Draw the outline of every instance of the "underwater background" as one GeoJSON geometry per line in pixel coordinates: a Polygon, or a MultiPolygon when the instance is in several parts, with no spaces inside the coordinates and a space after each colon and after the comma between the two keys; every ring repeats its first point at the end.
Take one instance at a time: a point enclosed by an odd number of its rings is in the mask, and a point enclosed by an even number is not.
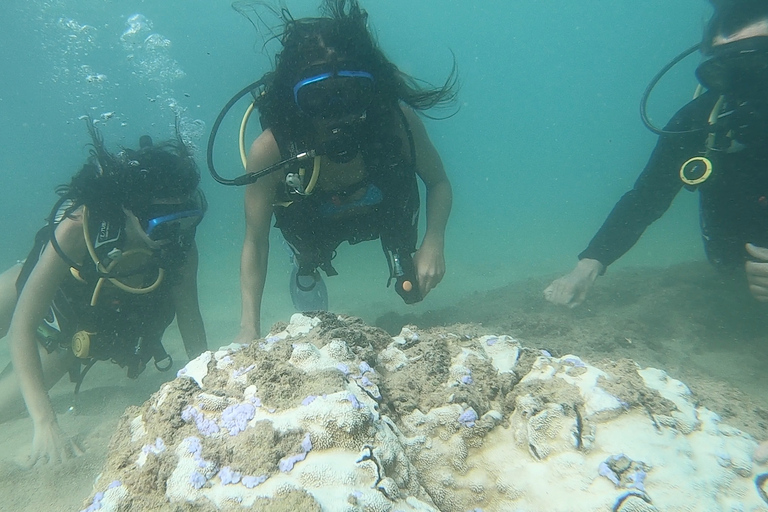
{"type": "MultiPolygon", "coordinates": [[[[370,318],[384,311],[420,311],[455,301],[470,292],[492,288],[520,278],[568,271],[621,194],[631,187],[656,141],[642,125],[638,113],[639,98],[651,77],[674,56],[698,40],[710,9],[704,0],[626,2],[602,0],[588,2],[499,0],[482,2],[381,0],[362,2],[383,50],[403,71],[437,85],[447,77],[455,55],[461,85],[458,114],[442,121],[425,120],[454,187],[454,206],[447,233],[447,274],[442,284],[420,305],[407,308],[386,284],[386,264],[378,242],[341,247],[335,265],[341,275],[328,280],[332,310],[370,318]]],[[[88,136],[81,115],[93,116],[111,149],[137,146],[138,137],[147,132],[157,140],[171,137],[176,116],[185,134],[195,145],[210,210],[199,230],[201,303],[208,328],[225,338],[236,334],[239,311],[239,255],[243,234],[242,190],[220,186],[207,173],[204,154],[210,128],[221,107],[233,94],[269,70],[277,45],[269,42],[226,0],[141,1],[131,0],[6,0],[2,5],[0,96],[0,181],[3,242],[0,246],[0,265],[7,267],[25,256],[55,199],[54,186],[66,182],[87,157],[88,136]]],[[[668,214],[648,231],[636,248],[615,265],[662,265],[702,258],[694,194],[682,193],[668,214]]],[[[697,57],[691,57],[669,74],[651,98],[650,116],[661,125],[693,95],[697,57]]],[[[287,291],[289,263],[278,232],[274,230],[262,326],[287,317],[292,310],[287,291]]],[[[217,138],[216,161],[222,175],[241,174],[237,148],[237,126],[247,104],[243,101],[226,120],[217,138]]],[[[294,17],[317,15],[317,0],[286,1],[294,17]]],[[[265,22],[276,27],[278,19],[262,8],[265,22]]],[[[258,134],[258,120],[253,116],[249,141],[258,134]]]]}
{"type": "MultiPolygon", "coordinates": [[[[443,120],[423,119],[453,184],[454,204],[446,235],[446,276],[422,303],[407,307],[387,284],[388,270],[379,241],[340,247],[334,265],[341,275],[327,279],[331,311],[356,316],[394,332],[406,321],[425,327],[455,323],[477,323],[520,338],[525,345],[578,354],[588,360],[629,357],[643,365],[654,365],[685,381],[700,401],[761,441],[768,436],[768,402],[763,308],[723,294],[706,264],[699,233],[697,195],[682,191],[664,217],[651,226],[637,245],[599,280],[584,306],[571,310],[546,304],[541,293],[550,280],[569,271],[620,196],[633,186],[657,140],[640,122],[639,101],[651,78],[676,55],[697,42],[712,10],[707,0],[588,1],[496,0],[476,3],[450,0],[368,0],[362,2],[382,49],[402,71],[433,84],[442,84],[456,61],[461,86],[455,115],[443,120]]],[[[6,0],[0,3],[0,195],[0,267],[7,268],[26,256],[56,197],[54,187],[67,182],[88,157],[89,136],[81,116],[92,116],[111,150],[136,146],[144,133],[158,140],[172,138],[177,121],[185,138],[193,143],[210,209],[198,230],[200,303],[211,349],[231,342],[239,329],[239,262],[244,230],[243,190],[216,184],[208,173],[205,152],[211,125],[231,96],[269,71],[278,46],[265,28],[279,26],[279,20],[264,7],[261,31],[232,8],[232,0],[6,0]]],[[[0,463],[0,494],[14,493],[13,510],[42,510],[46,501],[66,494],[74,504],[85,498],[103,462],[112,433],[125,406],[142,403],[186,361],[177,331],[169,328],[164,345],[177,361],[173,371],[163,375],[150,368],[134,382],[113,364],[95,365],[81,393],[79,415],[64,415],[72,401],[72,384],[65,379],[50,393],[65,431],[87,436],[87,455],[60,468],[38,469],[32,482],[9,465],[0,463]],[[30,503],[20,490],[39,483],[43,497],[30,503]]],[[[272,230],[270,264],[262,311],[262,334],[294,313],[287,287],[291,268],[279,231],[272,230]]],[[[694,95],[697,57],[692,55],[664,77],[649,101],[649,114],[661,126],[694,95]]],[[[230,178],[242,173],[237,143],[238,126],[248,102],[240,101],[223,123],[214,147],[218,172],[230,178]]],[[[25,451],[31,440],[29,418],[0,425],[0,452],[25,451]]],[[[295,18],[317,15],[318,0],[285,0],[295,18]]],[[[256,115],[249,125],[248,143],[260,133],[256,115]]],[[[8,362],[8,342],[0,342],[0,366],[8,362]]]]}

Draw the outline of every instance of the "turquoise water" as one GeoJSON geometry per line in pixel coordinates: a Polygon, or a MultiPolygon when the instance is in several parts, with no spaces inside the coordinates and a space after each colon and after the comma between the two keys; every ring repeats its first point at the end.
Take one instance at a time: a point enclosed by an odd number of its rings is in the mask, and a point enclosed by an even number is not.
{"type": "MultiPolygon", "coordinates": [[[[453,51],[460,71],[460,111],[447,121],[425,121],[453,184],[455,197],[446,250],[448,272],[444,281],[416,311],[452,302],[471,291],[493,288],[524,277],[568,271],[617,199],[633,184],[656,139],[642,127],[638,113],[638,100],[650,77],[673,56],[697,41],[710,9],[704,0],[627,2],[599,0],[589,2],[501,1],[478,2],[389,0],[363,3],[383,49],[405,72],[439,84],[451,69],[453,51]]],[[[135,146],[140,135],[147,132],[157,139],[170,137],[175,116],[180,114],[186,134],[195,142],[211,211],[199,231],[201,300],[209,330],[216,341],[225,341],[236,333],[239,310],[239,256],[243,230],[241,190],[219,186],[206,174],[204,149],[211,123],[229,97],[269,69],[270,61],[254,28],[224,0],[145,1],[127,0],[6,0],[0,8],[4,22],[0,37],[3,57],[0,84],[0,181],[3,242],[0,246],[0,265],[6,267],[27,254],[33,236],[54,200],[53,187],[68,180],[87,155],[88,136],[80,116],[87,114],[101,120],[100,127],[110,147],[135,146]]],[[[341,248],[336,267],[342,274],[329,281],[332,310],[373,318],[386,310],[408,311],[393,291],[385,288],[387,269],[377,242],[341,248]]],[[[682,193],[671,210],[618,265],[662,265],[702,258],[694,196],[682,193]]],[[[272,256],[263,316],[266,327],[291,313],[287,287],[289,264],[278,233],[273,233],[272,256]]],[[[651,116],[661,124],[693,94],[695,57],[675,69],[652,99],[651,116]]],[[[222,174],[240,173],[235,139],[239,108],[221,132],[216,154],[222,174]]],[[[287,1],[296,17],[313,14],[317,1],[287,1]]]]}
{"type": "MultiPolygon", "coordinates": [[[[387,267],[378,241],[341,247],[335,265],[341,275],[327,280],[332,311],[360,316],[371,323],[386,313],[419,313],[460,302],[474,292],[494,289],[529,277],[552,276],[569,271],[618,198],[632,186],[657,139],[641,125],[638,109],[639,99],[651,77],[674,56],[697,41],[711,10],[706,0],[585,0],[495,0],[474,3],[451,0],[366,0],[371,25],[388,57],[407,73],[438,85],[447,77],[455,55],[461,85],[458,114],[443,121],[424,120],[454,186],[454,206],[447,233],[445,280],[420,305],[406,306],[386,284],[387,267]]],[[[200,248],[200,299],[211,347],[230,343],[237,332],[240,311],[239,260],[243,234],[242,190],[217,185],[207,173],[204,151],[213,120],[231,95],[269,71],[275,44],[262,48],[263,36],[225,0],[5,0],[0,3],[0,56],[0,216],[0,269],[24,258],[55,199],[54,186],[67,182],[87,157],[89,137],[80,116],[93,116],[111,149],[136,146],[140,135],[147,133],[157,140],[172,137],[175,118],[195,146],[210,210],[197,235],[200,248]]],[[[49,469],[51,494],[87,494],[123,405],[140,403],[170,375],[148,370],[137,383],[125,381],[122,370],[104,363],[89,375],[88,391],[97,396],[91,416],[62,417],[66,430],[91,435],[87,467],[63,479],[49,469]],[[98,436],[89,427],[68,426],[93,417],[98,436]]],[[[703,259],[695,194],[682,192],[669,211],[615,267],[668,265],[703,259]]],[[[264,330],[293,313],[288,291],[289,261],[278,231],[272,230],[270,267],[262,314],[264,330]]],[[[661,125],[694,94],[696,56],[675,67],[653,95],[649,114],[661,125]]],[[[245,105],[240,103],[222,127],[216,148],[219,171],[229,177],[241,174],[235,133],[245,105]]],[[[7,443],[26,448],[31,438],[27,419],[1,427],[7,443]]],[[[295,17],[316,14],[317,0],[285,0],[295,17]]],[[[169,329],[166,345],[180,363],[185,359],[177,330],[169,329]]],[[[64,380],[52,394],[57,404],[68,400],[73,386],[64,380]]],[[[735,370],[758,390],[761,373],[735,370]]],[[[726,359],[721,353],[703,351],[698,359],[726,359]]],[[[12,488],[18,480],[7,471],[0,481],[12,488]]],[[[7,362],[7,342],[0,343],[0,366],[7,362]]],[[[249,139],[259,134],[255,117],[249,139]]]]}

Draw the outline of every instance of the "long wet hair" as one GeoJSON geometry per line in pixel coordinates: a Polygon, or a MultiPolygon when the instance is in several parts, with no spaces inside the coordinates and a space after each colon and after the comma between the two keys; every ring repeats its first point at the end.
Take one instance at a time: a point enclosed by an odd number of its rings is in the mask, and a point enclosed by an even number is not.
{"type": "Polygon", "coordinates": [[[85,119],[92,140],[89,159],[67,184],[57,187],[56,191],[62,198],[70,201],[69,212],[82,205],[87,206],[93,216],[107,220],[118,221],[124,217],[123,207],[139,215],[156,199],[187,198],[194,192],[200,181],[200,173],[189,149],[182,139],[177,126],[175,139],[156,144],[146,135],[140,138],[139,149],[121,148],[120,153],[114,154],[107,150],[102,136],[90,119],[85,119]]]}
{"type": "Polygon", "coordinates": [[[704,31],[702,42],[702,50],[705,54],[711,52],[713,39],[718,36],[728,36],[749,25],[758,21],[768,19],[768,1],[764,0],[710,0],[714,8],[714,13],[710,19],[704,31]]]}
{"type": "Polygon", "coordinates": [[[288,133],[297,134],[307,129],[307,125],[293,99],[293,87],[308,67],[319,62],[347,62],[372,74],[375,81],[375,95],[370,110],[394,110],[401,101],[415,110],[423,112],[436,107],[455,107],[458,84],[456,63],[442,86],[432,87],[398,69],[396,65],[389,61],[377,44],[368,27],[368,13],[360,7],[358,0],[323,0],[320,10],[321,17],[294,19],[286,9],[281,10],[282,29],[276,36],[283,48],[275,57],[275,69],[262,77],[267,86],[258,106],[264,127],[281,128],[288,133]]]}

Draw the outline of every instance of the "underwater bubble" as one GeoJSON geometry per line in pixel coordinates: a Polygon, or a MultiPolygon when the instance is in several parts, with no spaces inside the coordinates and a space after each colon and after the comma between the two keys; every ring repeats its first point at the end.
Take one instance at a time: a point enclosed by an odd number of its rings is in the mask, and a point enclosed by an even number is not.
{"type": "Polygon", "coordinates": [[[202,139],[206,132],[206,125],[204,121],[200,119],[193,119],[186,117],[179,117],[179,130],[181,138],[186,145],[192,148],[196,148],[196,142],[202,139]]]}
{"type": "Polygon", "coordinates": [[[144,41],[144,46],[146,49],[151,51],[160,48],[169,48],[171,45],[171,41],[159,34],[153,33],[146,37],[144,41]]]}
{"type": "Polygon", "coordinates": [[[121,40],[127,43],[138,43],[140,39],[140,36],[152,29],[152,25],[151,21],[141,14],[133,14],[127,18],[126,23],[127,28],[126,29],[121,36],[121,40]]]}

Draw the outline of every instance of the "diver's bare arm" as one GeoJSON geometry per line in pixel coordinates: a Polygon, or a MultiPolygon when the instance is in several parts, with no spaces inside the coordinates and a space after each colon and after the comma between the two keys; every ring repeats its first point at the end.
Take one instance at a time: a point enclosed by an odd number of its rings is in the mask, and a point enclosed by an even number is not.
{"type": "MultiPolygon", "coordinates": [[[[276,188],[281,174],[277,172],[260,179],[256,182],[247,186],[245,192],[245,210],[246,224],[245,237],[241,257],[240,277],[242,306],[241,313],[240,331],[237,342],[248,342],[260,336],[260,313],[268,263],[269,247],[269,234],[276,188]]],[[[248,172],[257,172],[279,161],[279,150],[272,134],[267,129],[253,144],[248,157],[247,168],[248,172]]]]}
{"type": "MultiPolygon", "coordinates": [[[[69,268],[49,243],[28,278],[15,308],[9,331],[11,357],[23,397],[36,429],[46,424],[52,424],[56,422],[55,414],[47,392],[36,336],[36,331],[51,303],[55,293],[69,272],[69,268]]],[[[69,255],[79,255],[85,252],[84,239],[82,235],[82,222],[66,218],[59,225],[56,231],[57,240],[63,251],[69,255]]]]}
{"type": "Polygon", "coordinates": [[[411,109],[403,107],[413,134],[416,151],[416,157],[417,173],[424,183],[427,191],[426,204],[426,218],[427,222],[425,235],[422,243],[437,243],[442,248],[444,241],[444,235],[452,205],[452,189],[439,154],[432,143],[421,120],[411,109]]]}
{"type": "Polygon", "coordinates": [[[199,306],[197,277],[198,263],[198,252],[195,241],[193,245],[189,251],[185,262],[180,271],[180,282],[172,289],[172,294],[175,308],[178,327],[184,344],[187,355],[191,360],[207,350],[207,340],[203,321],[199,306]]]}

